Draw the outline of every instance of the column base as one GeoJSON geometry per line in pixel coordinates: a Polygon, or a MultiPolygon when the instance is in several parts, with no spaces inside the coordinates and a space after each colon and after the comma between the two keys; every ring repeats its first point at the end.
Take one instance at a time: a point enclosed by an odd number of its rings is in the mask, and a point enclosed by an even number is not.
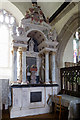
{"type": "Polygon", "coordinates": [[[21,84],[21,80],[17,80],[17,83],[20,84],[21,84]]]}
{"type": "Polygon", "coordinates": [[[22,82],[21,85],[27,85],[27,82],[22,82]]]}
{"type": "Polygon", "coordinates": [[[53,81],[52,84],[59,84],[55,81],[53,81]]]}
{"type": "Polygon", "coordinates": [[[51,84],[49,82],[45,82],[44,84],[51,84]]]}
{"type": "Polygon", "coordinates": [[[11,82],[11,85],[18,85],[20,83],[15,82],[11,82]]]}

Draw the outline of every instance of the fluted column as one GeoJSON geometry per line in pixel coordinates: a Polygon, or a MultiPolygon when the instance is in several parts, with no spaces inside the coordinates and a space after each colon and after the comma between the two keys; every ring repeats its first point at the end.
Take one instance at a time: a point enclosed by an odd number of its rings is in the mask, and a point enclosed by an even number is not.
{"type": "Polygon", "coordinates": [[[40,64],[40,57],[38,55],[37,60],[37,66],[36,64],[37,68],[36,78],[37,77],[36,79],[38,84],[39,80],[39,76],[40,64]]]}
{"type": "Polygon", "coordinates": [[[26,48],[22,48],[22,83],[27,83],[26,78],[26,48]]]}
{"type": "Polygon", "coordinates": [[[46,84],[49,83],[49,52],[46,51],[45,54],[45,82],[46,84]]]}
{"type": "Polygon", "coordinates": [[[12,58],[12,82],[15,83],[17,82],[17,47],[13,47],[12,58]]]}
{"type": "Polygon", "coordinates": [[[18,63],[19,61],[18,65],[19,63],[18,68],[18,80],[20,81],[17,81],[21,83],[22,81],[22,49],[19,49],[19,57],[18,55],[19,59],[18,63]]]}
{"type": "Polygon", "coordinates": [[[52,82],[53,84],[56,80],[55,75],[55,52],[52,52],[52,82]]]}
{"type": "Polygon", "coordinates": [[[37,60],[37,76],[39,76],[39,69],[40,65],[39,60],[40,59],[38,55],[37,60]]]}

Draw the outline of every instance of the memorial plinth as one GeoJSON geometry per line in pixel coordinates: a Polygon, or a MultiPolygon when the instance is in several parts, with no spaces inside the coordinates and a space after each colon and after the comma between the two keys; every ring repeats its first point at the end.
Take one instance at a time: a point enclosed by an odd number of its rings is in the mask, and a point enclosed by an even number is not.
{"type": "Polygon", "coordinates": [[[12,96],[12,106],[10,108],[10,118],[23,117],[23,116],[36,115],[40,114],[49,113],[51,109],[51,107],[48,103],[47,105],[47,99],[48,101],[49,94],[54,95],[54,88],[57,93],[57,90],[58,84],[30,84],[24,85],[18,84],[20,85],[13,85],[11,86],[12,96]]]}

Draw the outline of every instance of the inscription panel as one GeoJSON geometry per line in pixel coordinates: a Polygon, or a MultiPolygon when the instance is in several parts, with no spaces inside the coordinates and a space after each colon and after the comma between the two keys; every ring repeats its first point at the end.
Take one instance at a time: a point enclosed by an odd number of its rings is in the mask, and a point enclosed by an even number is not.
{"type": "Polygon", "coordinates": [[[41,102],[42,100],[42,92],[30,92],[30,101],[31,103],[36,102],[41,102]]]}

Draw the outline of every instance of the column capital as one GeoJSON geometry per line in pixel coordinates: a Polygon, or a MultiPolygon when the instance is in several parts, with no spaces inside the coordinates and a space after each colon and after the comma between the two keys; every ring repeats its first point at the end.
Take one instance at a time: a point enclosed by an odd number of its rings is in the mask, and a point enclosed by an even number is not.
{"type": "Polygon", "coordinates": [[[55,55],[57,53],[54,51],[53,50],[52,55],[55,55]]]}
{"type": "Polygon", "coordinates": [[[48,49],[47,51],[43,52],[46,54],[49,53],[48,49]]]}
{"type": "Polygon", "coordinates": [[[39,57],[41,57],[41,54],[38,54],[39,57]]]}
{"type": "Polygon", "coordinates": [[[18,52],[21,53],[22,53],[22,48],[18,48],[18,52]]]}
{"type": "Polygon", "coordinates": [[[38,57],[42,57],[42,54],[38,54],[38,57]]]}
{"type": "Polygon", "coordinates": [[[22,50],[24,52],[28,51],[26,50],[28,49],[23,47],[22,50]]]}
{"type": "Polygon", "coordinates": [[[20,49],[18,50],[19,54],[22,54],[22,49],[20,49]]]}
{"type": "Polygon", "coordinates": [[[13,50],[16,51],[17,51],[18,47],[14,46],[13,45],[13,50]]]}

